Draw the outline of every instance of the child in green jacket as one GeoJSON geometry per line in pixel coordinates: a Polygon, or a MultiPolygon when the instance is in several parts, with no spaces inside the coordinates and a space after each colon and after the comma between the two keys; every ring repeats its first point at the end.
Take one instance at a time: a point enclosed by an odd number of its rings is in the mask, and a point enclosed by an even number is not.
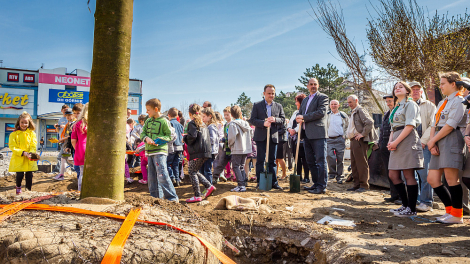
{"type": "Polygon", "coordinates": [[[168,173],[167,167],[168,143],[171,139],[171,125],[168,120],[161,115],[161,103],[159,99],[154,98],[147,101],[146,104],[146,110],[150,117],[146,120],[142,129],[141,138],[145,143],[145,148],[146,156],[148,156],[148,183],[150,195],[157,198],[164,198],[169,200],[178,202],[178,197],[175,190],[168,173]]]}

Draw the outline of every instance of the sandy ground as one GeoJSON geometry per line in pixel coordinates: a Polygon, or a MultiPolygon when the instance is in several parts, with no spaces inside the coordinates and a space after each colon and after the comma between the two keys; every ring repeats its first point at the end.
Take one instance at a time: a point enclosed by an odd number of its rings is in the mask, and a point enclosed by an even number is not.
{"type": "MultiPolygon", "coordinates": [[[[336,257],[327,258],[331,262],[335,262],[335,258],[347,259],[344,263],[356,262],[361,263],[470,263],[470,219],[466,216],[464,225],[447,225],[426,222],[445,213],[442,209],[419,214],[423,219],[416,219],[424,222],[413,221],[412,219],[395,217],[389,210],[399,207],[397,205],[384,203],[383,198],[388,196],[387,190],[372,187],[370,191],[362,193],[349,192],[345,189],[352,187],[352,183],[338,184],[329,182],[327,194],[316,195],[303,191],[299,193],[288,193],[288,180],[279,182],[285,191],[273,190],[267,192],[256,191],[254,183],[250,183],[246,192],[236,194],[242,197],[264,196],[268,198],[272,213],[263,213],[247,214],[239,211],[213,210],[213,208],[222,197],[235,194],[229,191],[237,185],[233,182],[216,184],[217,189],[212,196],[207,199],[208,204],[201,206],[197,204],[187,204],[189,209],[219,226],[226,236],[234,235],[238,226],[246,225],[257,226],[280,226],[294,229],[307,228],[324,234],[333,239],[324,242],[324,252],[336,257]],[[336,218],[353,220],[356,227],[343,227],[317,224],[316,222],[327,215],[336,218]],[[285,207],[293,207],[292,212],[285,207]]],[[[75,176],[68,176],[66,180],[58,182],[52,180],[52,175],[36,173],[33,180],[33,190],[42,192],[61,191],[78,188],[75,176]]],[[[124,185],[126,201],[131,203],[156,202],[148,194],[148,187],[136,182],[124,185]]],[[[14,195],[15,176],[0,178],[0,196],[14,195]]],[[[186,178],[184,184],[176,189],[181,203],[193,196],[192,188],[186,178]]],[[[139,174],[132,174],[136,181],[139,174]]]]}

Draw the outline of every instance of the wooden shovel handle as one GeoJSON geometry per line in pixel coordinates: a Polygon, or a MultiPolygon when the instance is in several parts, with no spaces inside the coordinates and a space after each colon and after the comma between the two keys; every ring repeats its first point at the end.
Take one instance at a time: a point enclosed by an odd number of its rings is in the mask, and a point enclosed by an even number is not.
{"type": "Polygon", "coordinates": [[[301,139],[300,141],[301,129],[301,125],[296,126],[298,127],[297,140],[296,152],[295,159],[295,166],[297,166],[299,151],[300,143],[301,139]]]}
{"type": "Polygon", "coordinates": [[[266,163],[270,162],[269,161],[269,150],[270,134],[270,127],[267,127],[267,138],[266,153],[266,163]]]}

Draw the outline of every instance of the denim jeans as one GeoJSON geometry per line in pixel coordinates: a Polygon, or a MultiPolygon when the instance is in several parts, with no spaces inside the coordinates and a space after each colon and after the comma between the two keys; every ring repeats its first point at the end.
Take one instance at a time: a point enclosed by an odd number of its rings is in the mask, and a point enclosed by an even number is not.
{"type": "Polygon", "coordinates": [[[74,165],[74,169],[77,174],[77,179],[79,179],[81,168],[80,170],[80,166],[74,165]]]}
{"type": "Polygon", "coordinates": [[[235,174],[237,181],[239,187],[244,186],[246,187],[246,184],[248,179],[244,169],[245,164],[246,160],[247,154],[232,154],[232,160],[231,158],[232,164],[232,169],[234,174],[235,174]]]}
{"type": "Polygon", "coordinates": [[[309,169],[311,173],[312,179],[314,186],[319,188],[326,189],[328,177],[327,172],[327,162],[326,158],[327,154],[327,148],[326,139],[312,139],[304,138],[304,148],[306,159],[309,169]]]}
{"type": "Polygon", "coordinates": [[[175,189],[168,174],[167,163],[167,155],[154,155],[148,156],[148,181],[149,191],[151,196],[157,198],[164,198],[171,201],[177,201],[178,199],[175,189]]]}
{"type": "Polygon", "coordinates": [[[204,175],[204,176],[212,185],[213,178],[212,171],[213,163],[215,159],[215,155],[213,154],[212,153],[212,158],[206,160],[203,165],[200,169],[199,172],[204,175]]]}
{"type": "Polygon", "coordinates": [[[173,153],[168,155],[167,161],[167,165],[169,176],[171,179],[175,179],[176,181],[180,181],[179,172],[179,164],[181,159],[182,151],[177,151],[173,153]]]}
{"type": "Polygon", "coordinates": [[[428,171],[431,155],[430,151],[429,151],[427,146],[423,149],[424,159],[424,169],[418,170],[417,172],[421,181],[421,191],[419,196],[418,197],[418,201],[427,205],[431,206],[433,201],[433,189],[427,181],[428,171]]]}
{"type": "Polygon", "coordinates": [[[231,157],[232,156],[227,155],[223,148],[223,144],[221,142],[219,145],[219,151],[217,156],[214,162],[213,167],[214,169],[213,174],[213,178],[215,177],[216,181],[220,176],[224,169],[230,161],[231,157]]]}

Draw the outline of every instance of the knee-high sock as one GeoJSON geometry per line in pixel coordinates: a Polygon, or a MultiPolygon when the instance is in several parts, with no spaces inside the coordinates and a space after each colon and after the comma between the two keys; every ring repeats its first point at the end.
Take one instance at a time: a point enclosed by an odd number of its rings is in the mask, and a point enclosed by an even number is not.
{"type": "Polygon", "coordinates": [[[409,202],[408,200],[409,205],[408,206],[412,212],[416,212],[416,206],[419,189],[418,184],[414,185],[407,185],[407,190],[408,196],[409,202]]]}
{"type": "Polygon", "coordinates": [[[402,205],[405,207],[408,207],[409,205],[408,195],[407,192],[405,184],[402,182],[403,183],[396,184],[394,185],[402,201],[402,205]]]}
{"type": "Polygon", "coordinates": [[[449,186],[449,191],[451,196],[452,202],[452,207],[451,214],[456,217],[463,217],[463,191],[462,186],[460,184],[453,186],[449,186]]]}
{"type": "Polygon", "coordinates": [[[434,191],[443,203],[446,209],[446,213],[450,214],[451,212],[452,204],[452,200],[449,192],[447,188],[443,185],[440,186],[435,188],[434,189],[433,187],[434,191]]]}

